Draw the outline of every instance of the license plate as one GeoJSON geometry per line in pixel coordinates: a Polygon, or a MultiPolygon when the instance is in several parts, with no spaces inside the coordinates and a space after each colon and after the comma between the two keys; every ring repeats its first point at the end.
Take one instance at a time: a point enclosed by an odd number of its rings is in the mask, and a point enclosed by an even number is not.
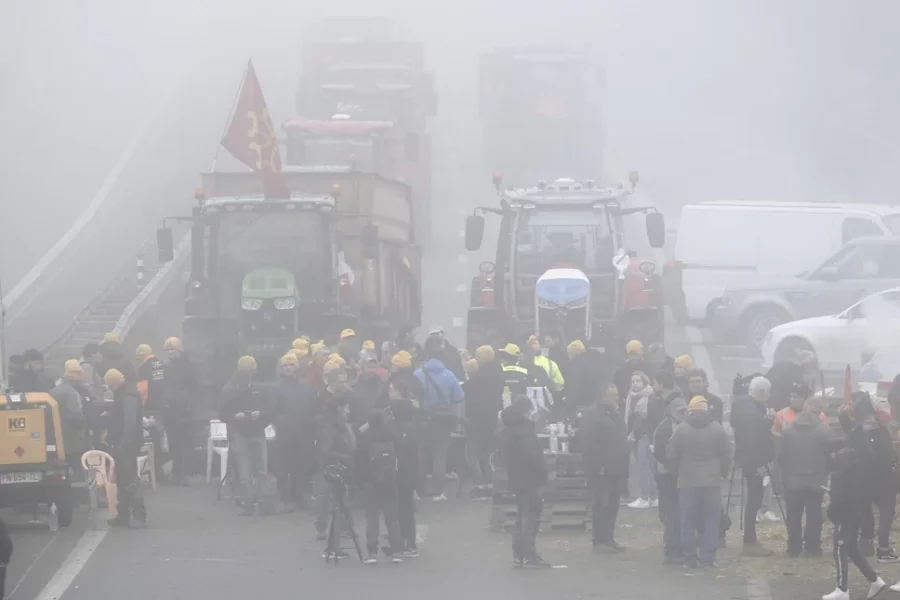
{"type": "Polygon", "coordinates": [[[0,474],[0,485],[4,484],[27,483],[36,483],[41,481],[43,477],[43,473],[39,472],[18,472],[16,473],[6,473],[0,474]]]}

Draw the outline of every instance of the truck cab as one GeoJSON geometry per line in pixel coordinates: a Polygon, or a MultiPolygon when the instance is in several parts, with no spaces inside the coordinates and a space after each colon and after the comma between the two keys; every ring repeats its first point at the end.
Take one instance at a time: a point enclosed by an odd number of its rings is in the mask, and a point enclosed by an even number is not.
{"type": "Polygon", "coordinates": [[[650,302],[641,302],[628,292],[629,277],[640,277],[642,289],[659,289],[658,282],[650,267],[633,268],[638,259],[627,252],[623,221],[629,214],[646,213],[646,225],[651,245],[660,248],[664,242],[663,216],[651,207],[622,207],[621,201],[629,194],[624,188],[602,188],[592,181],[577,182],[571,179],[558,179],[529,189],[509,189],[500,193],[500,208],[478,208],[466,223],[466,247],[471,251],[479,249],[482,239],[485,213],[497,214],[501,220],[495,263],[485,266],[483,274],[473,280],[472,304],[468,317],[468,346],[523,339],[530,335],[557,331],[568,341],[576,339],[598,343],[603,338],[633,335],[649,342],[663,339],[661,296],[650,302]]]}

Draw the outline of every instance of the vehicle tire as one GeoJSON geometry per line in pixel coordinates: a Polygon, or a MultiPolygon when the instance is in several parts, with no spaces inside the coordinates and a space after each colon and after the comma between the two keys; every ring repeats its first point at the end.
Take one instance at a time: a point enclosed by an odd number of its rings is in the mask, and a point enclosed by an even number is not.
{"type": "Polygon", "coordinates": [[[66,488],[56,500],[58,523],[60,527],[68,527],[71,523],[73,519],[74,509],[74,490],[71,488],[66,488]]]}
{"type": "Polygon", "coordinates": [[[752,309],[741,319],[742,325],[740,329],[742,341],[749,348],[756,349],[769,330],[779,325],[790,321],[791,317],[782,309],[776,306],[760,306],[752,309]]]}
{"type": "Polygon", "coordinates": [[[798,352],[804,350],[812,351],[815,355],[815,350],[807,340],[797,337],[791,337],[782,341],[777,347],[773,357],[773,363],[794,360],[798,352]]]}

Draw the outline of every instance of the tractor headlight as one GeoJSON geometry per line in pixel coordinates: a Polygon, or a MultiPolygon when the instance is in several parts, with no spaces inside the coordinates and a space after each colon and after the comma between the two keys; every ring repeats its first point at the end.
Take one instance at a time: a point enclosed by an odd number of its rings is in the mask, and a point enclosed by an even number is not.
{"type": "Polygon", "coordinates": [[[253,298],[242,298],[242,308],[245,310],[254,311],[259,310],[262,306],[263,302],[261,299],[253,298]]]}
{"type": "Polygon", "coordinates": [[[281,310],[289,310],[295,308],[295,299],[291,297],[287,298],[283,298],[274,300],[274,304],[276,309],[281,310]]]}

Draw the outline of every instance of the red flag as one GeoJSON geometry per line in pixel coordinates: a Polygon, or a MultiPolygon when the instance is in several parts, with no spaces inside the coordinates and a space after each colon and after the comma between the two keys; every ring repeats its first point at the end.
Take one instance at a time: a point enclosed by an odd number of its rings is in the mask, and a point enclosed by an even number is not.
{"type": "Polygon", "coordinates": [[[263,176],[265,196],[275,198],[290,198],[290,193],[284,182],[280,154],[275,132],[260,85],[251,61],[250,60],[241,87],[241,91],[225,135],[221,143],[233,156],[263,176]]]}
{"type": "Polygon", "coordinates": [[[851,368],[849,364],[846,367],[844,380],[843,395],[844,406],[849,406],[852,391],[851,368]]]}

